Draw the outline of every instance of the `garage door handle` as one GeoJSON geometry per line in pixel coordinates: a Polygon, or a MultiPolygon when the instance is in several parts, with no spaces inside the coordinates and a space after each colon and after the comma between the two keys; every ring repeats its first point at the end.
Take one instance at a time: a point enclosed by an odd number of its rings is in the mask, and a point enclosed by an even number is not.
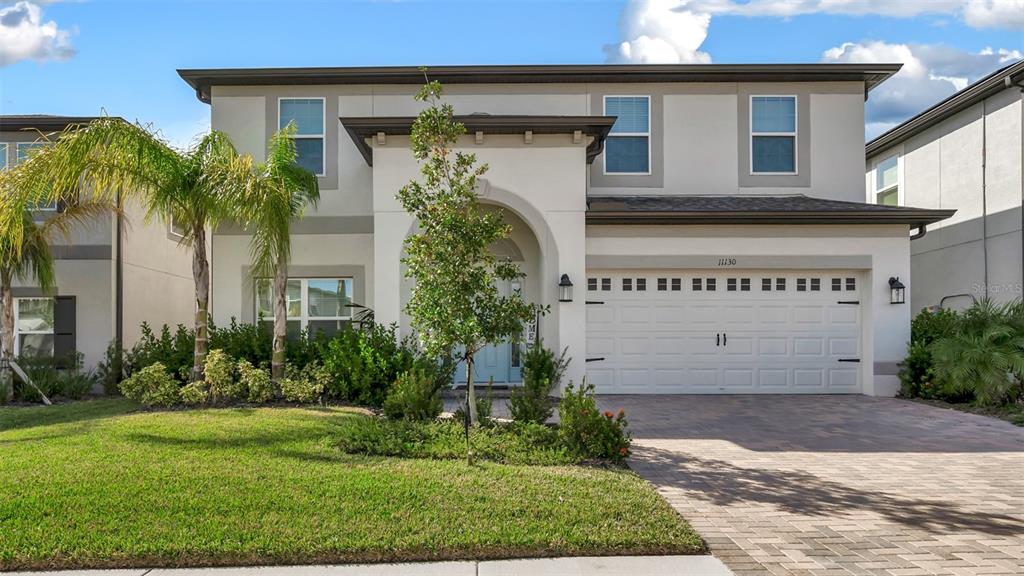
{"type": "Polygon", "coordinates": [[[857,358],[841,358],[837,360],[840,362],[859,363],[861,359],[857,358]]]}
{"type": "Polygon", "coordinates": [[[721,336],[720,334],[716,334],[716,346],[720,346],[720,340],[721,336]]]}
{"type": "Polygon", "coordinates": [[[727,334],[723,333],[722,336],[722,340],[723,346],[727,345],[727,334]]]}
{"type": "Polygon", "coordinates": [[[838,301],[837,304],[844,305],[858,305],[861,303],[858,301],[838,301]]]}

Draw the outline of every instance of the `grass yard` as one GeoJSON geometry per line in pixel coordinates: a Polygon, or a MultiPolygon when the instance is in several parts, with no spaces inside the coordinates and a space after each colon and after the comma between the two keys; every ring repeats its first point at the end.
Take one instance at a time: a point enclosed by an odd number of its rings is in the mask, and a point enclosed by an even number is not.
{"type": "Polygon", "coordinates": [[[524,466],[483,463],[470,468],[465,462],[368,457],[344,454],[337,446],[337,428],[345,419],[365,417],[343,409],[257,408],[213,409],[173,412],[141,412],[128,400],[101,400],[42,408],[0,408],[0,569],[224,565],[453,559],[564,555],[702,553],[705,547],[692,529],[644,482],[630,472],[569,466],[524,466]]]}

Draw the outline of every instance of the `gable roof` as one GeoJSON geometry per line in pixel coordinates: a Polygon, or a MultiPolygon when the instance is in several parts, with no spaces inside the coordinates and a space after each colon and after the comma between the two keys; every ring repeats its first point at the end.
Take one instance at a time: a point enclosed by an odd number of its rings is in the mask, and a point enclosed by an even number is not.
{"type": "MultiPolygon", "coordinates": [[[[590,65],[516,65],[438,66],[428,68],[430,78],[444,84],[483,83],[631,83],[656,82],[789,82],[812,81],[860,81],[865,83],[865,94],[898,71],[902,64],[819,63],[815,64],[670,64],[590,65]]],[[[244,68],[196,69],[179,69],[177,74],[194,89],[199,100],[209,104],[212,86],[382,84],[423,84],[424,72],[420,67],[408,66],[389,67],[244,68]]]]}
{"type": "Polygon", "coordinates": [[[906,224],[916,228],[948,218],[954,214],[956,210],[939,210],[880,205],[824,199],[795,194],[775,196],[704,195],[652,196],[589,196],[586,217],[587,224],[906,224]]]}
{"type": "Polygon", "coordinates": [[[996,93],[1015,85],[1019,86],[1024,79],[1024,60],[1020,60],[996,71],[877,137],[866,144],[866,156],[869,157],[926,130],[959,112],[996,93]]]}

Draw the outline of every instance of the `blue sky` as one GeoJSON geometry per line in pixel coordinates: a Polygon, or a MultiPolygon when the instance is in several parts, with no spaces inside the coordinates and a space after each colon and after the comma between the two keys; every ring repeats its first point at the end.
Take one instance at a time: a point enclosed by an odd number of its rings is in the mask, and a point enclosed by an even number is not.
{"type": "Polygon", "coordinates": [[[0,2],[0,113],[109,114],[153,124],[175,143],[186,143],[193,134],[208,127],[208,112],[174,71],[178,68],[201,67],[647,62],[758,62],[897,61],[906,63],[904,72],[874,93],[868,105],[868,135],[874,135],[994,69],[1021,57],[1024,46],[1024,0],[774,0],[460,1],[241,2],[237,1],[178,2],[134,1],[26,2],[0,2]]]}

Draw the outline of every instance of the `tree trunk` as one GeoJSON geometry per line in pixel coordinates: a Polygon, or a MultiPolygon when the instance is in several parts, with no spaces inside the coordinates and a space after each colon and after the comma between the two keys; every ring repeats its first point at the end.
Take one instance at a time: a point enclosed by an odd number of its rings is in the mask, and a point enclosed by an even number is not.
{"type": "Polygon", "coordinates": [[[195,327],[194,361],[192,373],[192,381],[201,381],[204,377],[204,365],[208,350],[209,295],[210,277],[210,269],[206,251],[206,231],[204,226],[198,224],[193,233],[193,262],[192,266],[195,286],[196,307],[195,316],[195,327]]]}
{"type": "Polygon", "coordinates": [[[278,384],[285,376],[285,351],[287,328],[287,303],[286,299],[287,283],[287,267],[283,257],[280,257],[275,267],[272,292],[274,301],[273,310],[274,315],[273,330],[271,373],[273,381],[278,384]]]}
{"type": "Polygon", "coordinates": [[[7,274],[3,274],[0,289],[0,306],[2,310],[0,314],[0,361],[0,403],[10,402],[13,398],[13,372],[9,363],[14,357],[14,327],[13,296],[11,286],[11,277],[7,274]]]}
{"type": "Polygon", "coordinates": [[[474,425],[478,424],[478,417],[476,401],[475,388],[473,374],[473,367],[474,361],[473,354],[467,354],[466,358],[467,374],[467,397],[468,411],[470,418],[470,424],[474,425]]]}

